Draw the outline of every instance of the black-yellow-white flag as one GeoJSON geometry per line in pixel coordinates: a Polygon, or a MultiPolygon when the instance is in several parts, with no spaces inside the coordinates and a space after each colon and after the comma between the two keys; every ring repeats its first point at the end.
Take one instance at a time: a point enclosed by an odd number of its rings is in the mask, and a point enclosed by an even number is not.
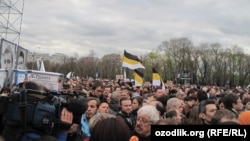
{"type": "Polygon", "coordinates": [[[164,91],[165,89],[165,85],[162,79],[159,74],[154,67],[152,70],[152,85],[155,86],[161,86],[164,91]]]}
{"type": "Polygon", "coordinates": [[[133,75],[134,75],[135,85],[136,86],[142,86],[143,82],[143,73],[139,71],[136,69],[135,68],[133,75]]]}
{"type": "Polygon", "coordinates": [[[125,51],[127,50],[124,50],[124,54],[123,59],[122,67],[128,67],[130,69],[134,70],[140,68],[146,69],[145,68],[144,66],[143,66],[141,61],[138,57],[127,52],[125,51]]]}
{"type": "Polygon", "coordinates": [[[152,85],[155,86],[161,86],[161,78],[159,74],[154,67],[152,70],[152,85]]]}

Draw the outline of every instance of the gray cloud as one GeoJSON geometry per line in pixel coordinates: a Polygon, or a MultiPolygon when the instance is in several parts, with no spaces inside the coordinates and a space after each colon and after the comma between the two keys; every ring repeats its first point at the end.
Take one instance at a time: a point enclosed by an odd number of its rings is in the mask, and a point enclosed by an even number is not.
{"type": "Polygon", "coordinates": [[[178,37],[188,37],[194,44],[219,42],[226,45],[238,45],[247,48],[250,42],[250,29],[248,28],[250,21],[250,16],[249,12],[250,6],[250,1],[246,0],[241,0],[237,1],[231,0],[224,0],[220,1],[214,0],[156,0],[101,0],[73,0],[69,1],[65,0],[34,0],[25,2],[21,38],[20,44],[24,47],[32,51],[39,50],[39,52],[56,53],[63,53],[69,55],[73,55],[77,52],[81,56],[87,55],[90,50],[94,50],[99,57],[109,53],[118,53],[122,54],[124,49],[135,54],[141,55],[155,49],[162,41],[178,37]]]}

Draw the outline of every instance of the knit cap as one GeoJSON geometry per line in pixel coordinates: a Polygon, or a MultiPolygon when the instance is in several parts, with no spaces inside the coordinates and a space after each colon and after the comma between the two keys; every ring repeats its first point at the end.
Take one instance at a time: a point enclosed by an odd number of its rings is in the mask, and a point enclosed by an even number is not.
{"type": "Polygon", "coordinates": [[[250,125],[250,111],[245,111],[241,113],[238,118],[238,121],[240,125],[250,125]]]}

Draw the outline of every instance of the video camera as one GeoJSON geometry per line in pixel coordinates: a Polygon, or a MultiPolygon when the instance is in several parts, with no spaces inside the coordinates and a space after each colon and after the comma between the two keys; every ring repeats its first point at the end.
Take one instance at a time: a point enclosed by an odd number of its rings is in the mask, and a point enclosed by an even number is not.
{"type": "Polygon", "coordinates": [[[26,89],[25,88],[20,90],[17,92],[11,93],[6,100],[4,107],[5,107],[6,111],[3,110],[6,121],[7,126],[17,127],[21,126],[25,128],[25,130],[30,129],[26,127],[30,127],[35,130],[40,131],[47,134],[52,134],[58,131],[54,131],[60,129],[60,127],[64,127],[60,119],[61,115],[61,110],[66,106],[67,110],[73,113],[73,123],[77,123],[80,124],[81,116],[87,109],[87,104],[86,99],[81,98],[76,98],[70,95],[64,95],[59,93],[39,91],[40,90],[26,89]]]}

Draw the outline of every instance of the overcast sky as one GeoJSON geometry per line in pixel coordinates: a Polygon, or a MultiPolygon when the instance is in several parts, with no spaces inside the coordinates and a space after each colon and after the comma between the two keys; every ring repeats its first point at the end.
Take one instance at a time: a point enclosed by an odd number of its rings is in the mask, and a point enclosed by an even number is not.
{"type": "Polygon", "coordinates": [[[160,45],[162,41],[168,40],[172,38],[187,37],[197,46],[201,43],[219,43],[224,46],[230,46],[237,45],[246,49],[250,47],[250,0],[26,0],[24,4],[24,10],[23,12],[20,45],[32,52],[52,53],[62,53],[71,56],[87,56],[92,49],[95,52],[97,57],[101,57],[106,54],[113,53],[123,54],[124,49],[133,54],[138,55],[145,54],[155,49],[160,45]]]}

